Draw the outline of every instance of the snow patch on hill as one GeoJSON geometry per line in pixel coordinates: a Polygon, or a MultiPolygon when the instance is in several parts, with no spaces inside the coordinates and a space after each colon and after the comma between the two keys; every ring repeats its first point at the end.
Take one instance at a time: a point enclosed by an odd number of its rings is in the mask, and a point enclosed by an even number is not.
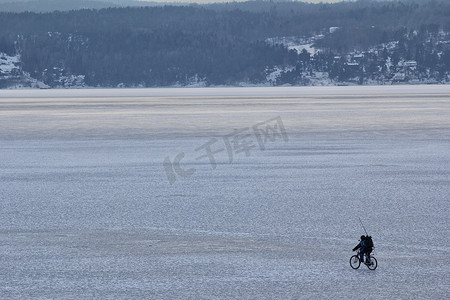
{"type": "Polygon", "coordinates": [[[13,70],[19,70],[20,66],[20,55],[10,56],[4,53],[0,53],[0,74],[7,74],[13,72],[13,70]]]}
{"type": "Polygon", "coordinates": [[[0,88],[7,88],[11,89],[22,88],[49,88],[49,86],[31,77],[29,73],[23,71],[21,64],[21,58],[19,54],[12,56],[5,53],[0,53],[0,88]]]}
{"type": "Polygon", "coordinates": [[[303,49],[307,51],[310,55],[316,54],[319,50],[313,47],[314,43],[317,39],[323,38],[323,35],[315,35],[308,38],[303,38],[294,36],[284,37],[274,37],[266,39],[266,43],[271,45],[275,45],[279,44],[284,46],[290,50],[295,50],[299,55],[303,50],[303,49]]]}

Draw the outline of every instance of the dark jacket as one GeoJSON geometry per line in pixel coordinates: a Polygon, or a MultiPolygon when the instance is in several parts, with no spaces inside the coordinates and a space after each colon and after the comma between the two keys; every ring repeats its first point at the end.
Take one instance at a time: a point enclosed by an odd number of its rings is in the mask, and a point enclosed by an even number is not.
{"type": "Polygon", "coordinates": [[[364,242],[364,240],[361,240],[359,244],[355,247],[354,246],[353,251],[355,251],[361,248],[365,247],[364,242]]]}
{"type": "Polygon", "coordinates": [[[363,238],[357,246],[353,248],[353,251],[358,250],[356,249],[364,248],[363,251],[366,252],[370,252],[372,251],[373,243],[371,237],[366,236],[366,237],[363,238]]]}

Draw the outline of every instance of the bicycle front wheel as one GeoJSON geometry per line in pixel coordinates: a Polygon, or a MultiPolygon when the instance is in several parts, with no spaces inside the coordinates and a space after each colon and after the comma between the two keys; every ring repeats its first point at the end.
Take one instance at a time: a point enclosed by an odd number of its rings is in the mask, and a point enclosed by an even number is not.
{"type": "Polygon", "coordinates": [[[358,269],[360,266],[361,262],[359,257],[357,256],[359,255],[353,255],[350,259],[350,266],[354,269],[358,269]]]}
{"type": "Polygon", "coordinates": [[[367,267],[371,270],[375,270],[377,267],[377,261],[375,257],[371,256],[370,257],[370,262],[371,263],[367,264],[367,267]]]}

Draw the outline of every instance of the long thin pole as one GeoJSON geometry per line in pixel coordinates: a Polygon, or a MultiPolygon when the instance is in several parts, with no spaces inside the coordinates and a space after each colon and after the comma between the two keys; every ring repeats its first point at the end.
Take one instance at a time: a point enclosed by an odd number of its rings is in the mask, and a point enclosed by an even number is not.
{"type": "Polygon", "coordinates": [[[360,218],[359,219],[360,223],[364,230],[367,236],[368,236],[368,234],[360,218]]]}

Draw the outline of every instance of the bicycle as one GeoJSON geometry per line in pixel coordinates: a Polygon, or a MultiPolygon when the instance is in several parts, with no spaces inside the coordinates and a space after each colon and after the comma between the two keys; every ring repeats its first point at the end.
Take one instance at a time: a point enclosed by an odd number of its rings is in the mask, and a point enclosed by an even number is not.
{"type": "MultiPolygon", "coordinates": [[[[358,250],[356,255],[351,256],[350,261],[350,265],[353,269],[357,269],[360,267],[361,263],[360,255],[360,251],[358,250]]],[[[367,263],[367,253],[366,256],[366,261],[364,264],[371,270],[375,270],[377,267],[377,261],[375,257],[371,255],[370,254],[369,259],[367,263]]]]}

